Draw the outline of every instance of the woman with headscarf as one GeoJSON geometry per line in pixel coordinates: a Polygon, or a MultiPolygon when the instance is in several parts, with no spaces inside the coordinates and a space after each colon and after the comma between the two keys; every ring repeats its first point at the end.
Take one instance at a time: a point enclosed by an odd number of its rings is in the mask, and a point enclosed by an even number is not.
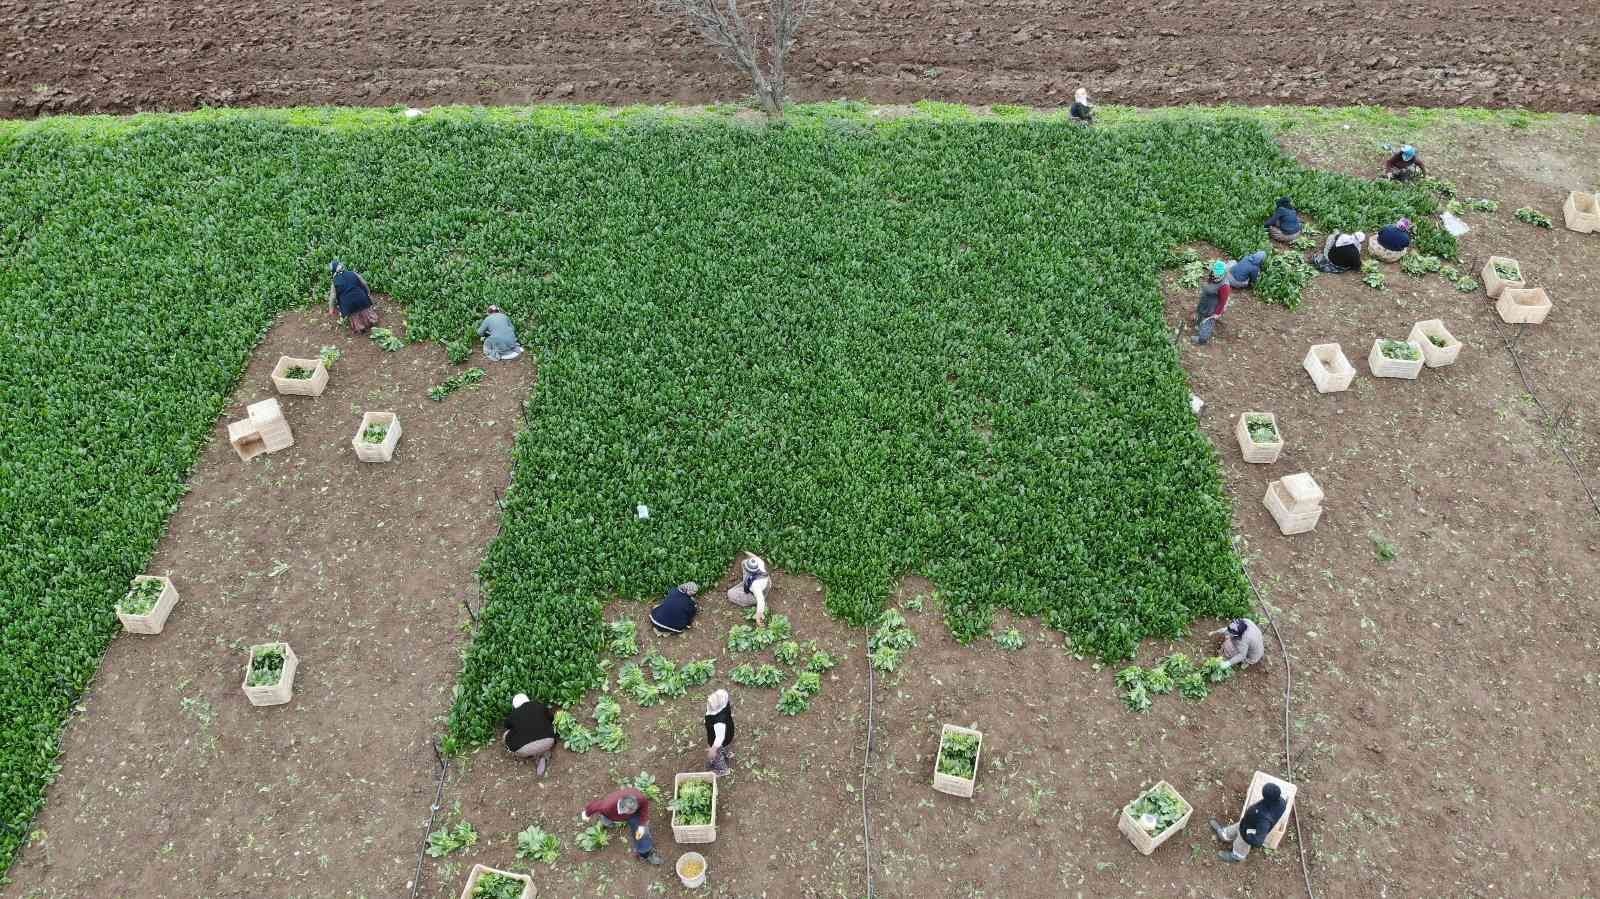
{"type": "Polygon", "coordinates": [[[1275,241],[1286,244],[1294,242],[1300,235],[1304,228],[1290,197],[1282,197],[1277,200],[1275,211],[1265,224],[1270,238],[1275,241]]]}
{"type": "Polygon", "coordinates": [[[699,589],[699,585],[691,581],[679,585],[668,592],[663,601],[652,610],[649,617],[652,624],[658,631],[675,634],[682,632],[691,626],[698,609],[694,598],[699,589]]]}
{"type": "Polygon", "coordinates": [[[329,265],[332,281],[328,295],[329,315],[337,315],[347,320],[353,333],[363,334],[379,322],[379,318],[367,284],[359,273],[348,269],[340,260],[333,260],[329,265]]]}
{"type": "Polygon", "coordinates": [[[487,315],[478,326],[476,330],[477,335],[483,339],[483,352],[490,361],[510,361],[519,357],[523,349],[518,340],[514,325],[506,314],[496,305],[490,305],[487,310],[487,315]]]}
{"type": "Polygon", "coordinates": [[[1282,796],[1280,787],[1275,783],[1268,782],[1263,788],[1262,799],[1248,807],[1236,823],[1223,827],[1214,817],[1208,822],[1220,842],[1232,842],[1231,850],[1217,852],[1219,858],[1230,863],[1235,863],[1245,860],[1252,848],[1262,846],[1287,810],[1287,802],[1282,796]]]}
{"type": "Polygon", "coordinates": [[[1231,288],[1226,279],[1228,269],[1224,262],[1217,260],[1212,263],[1206,280],[1201,287],[1201,296],[1196,309],[1197,332],[1193,340],[1194,345],[1204,345],[1211,339],[1216,325],[1224,313],[1231,294],[1231,288]]]}
{"type": "Polygon", "coordinates": [[[1094,107],[1089,101],[1088,93],[1086,88],[1081,87],[1076,90],[1074,102],[1070,108],[1069,114],[1073,122],[1086,125],[1093,124],[1094,112],[1094,107]]]}
{"type": "Polygon", "coordinates": [[[771,584],[771,577],[763,560],[753,554],[748,554],[741,566],[741,580],[727,591],[728,599],[735,604],[746,608],[754,606],[756,613],[755,618],[757,626],[764,626],[766,613],[766,594],[771,584]]]}
{"type": "Polygon", "coordinates": [[[1418,155],[1417,151],[1412,145],[1404,145],[1385,162],[1385,174],[1388,179],[1398,181],[1408,181],[1418,178],[1427,176],[1426,167],[1418,155]]]}
{"type": "Polygon", "coordinates": [[[1249,666],[1258,663],[1264,656],[1264,641],[1262,632],[1254,622],[1246,618],[1232,620],[1229,625],[1212,633],[1213,636],[1224,636],[1221,651],[1225,668],[1231,668],[1237,665],[1249,666]]]}
{"type": "Polygon", "coordinates": [[[506,730],[504,742],[507,749],[522,758],[537,758],[536,774],[543,776],[555,742],[556,735],[549,711],[543,704],[533,701],[525,694],[518,693],[512,700],[512,709],[502,722],[506,730]]]}
{"type": "Polygon", "coordinates": [[[1385,226],[1376,233],[1368,244],[1368,249],[1375,257],[1386,262],[1394,263],[1400,260],[1411,245],[1412,222],[1407,218],[1401,218],[1396,223],[1385,226]]]}
{"type": "Polygon", "coordinates": [[[1260,279],[1268,255],[1266,251],[1255,251],[1234,262],[1227,264],[1227,283],[1231,288],[1236,290],[1253,288],[1260,279]]]}
{"type": "Polygon", "coordinates": [[[732,754],[731,747],[736,736],[729,692],[720,688],[707,697],[704,720],[708,747],[706,758],[707,768],[719,777],[728,774],[732,754]]]}
{"type": "Polygon", "coordinates": [[[1365,232],[1358,231],[1351,233],[1336,232],[1330,235],[1324,245],[1322,252],[1312,258],[1312,264],[1321,271],[1329,273],[1336,273],[1360,270],[1362,265],[1362,247],[1367,238],[1365,232]]]}

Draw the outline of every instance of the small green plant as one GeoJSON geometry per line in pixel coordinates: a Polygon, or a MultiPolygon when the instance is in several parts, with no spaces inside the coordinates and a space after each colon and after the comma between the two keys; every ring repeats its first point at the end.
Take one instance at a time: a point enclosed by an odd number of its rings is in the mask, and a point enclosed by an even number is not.
{"type": "Polygon", "coordinates": [[[658,803],[664,801],[664,794],[656,778],[650,774],[643,771],[631,778],[627,778],[619,781],[618,787],[632,787],[639,790],[653,803],[658,803]]]}
{"type": "Polygon", "coordinates": [[[1127,813],[1148,833],[1152,835],[1163,833],[1186,815],[1190,809],[1189,805],[1169,787],[1163,784],[1146,792],[1127,806],[1127,813]]]}
{"type": "Polygon", "coordinates": [[[1370,537],[1372,541],[1376,558],[1380,561],[1388,562],[1397,558],[1398,549],[1395,544],[1376,533],[1372,533],[1370,537]]]}
{"type": "Polygon", "coordinates": [[[636,663],[628,663],[619,671],[618,686],[643,707],[652,707],[661,701],[661,692],[658,687],[647,680],[641,667],[636,663]]]}
{"type": "Polygon", "coordinates": [[[774,653],[777,660],[783,664],[792,665],[798,661],[801,651],[800,644],[796,641],[790,640],[779,644],[774,653]]]}
{"type": "Polygon", "coordinates": [[[367,426],[363,431],[362,438],[364,442],[370,444],[380,444],[384,442],[389,429],[388,425],[384,424],[376,423],[367,426]]]}
{"type": "Polygon", "coordinates": [[[252,687],[277,685],[282,677],[286,659],[282,643],[253,647],[246,684],[252,687]]]}
{"type": "Polygon", "coordinates": [[[941,739],[938,772],[942,774],[971,781],[975,776],[980,737],[976,735],[953,730],[944,732],[941,739]]]}
{"type": "Polygon", "coordinates": [[[118,610],[129,615],[146,615],[153,610],[164,590],[163,582],[153,579],[135,581],[130,590],[117,605],[118,610]]]}
{"type": "Polygon", "coordinates": [[[471,356],[471,342],[465,337],[454,340],[448,340],[442,341],[447,353],[449,364],[459,364],[466,361],[471,356]]]}
{"type": "Polygon", "coordinates": [[[676,794],[669,807],[675,814],[675,824],[694,826],[712,824],[713,787],[707,780],[683,780],[677,787],[676,794]]]}
{"type": "Polygon", "coordinates": [[[1514,215],[1517,220],[1540,228],[1547,229],[1553,228],[1553,223],[1550,217],[1530,207],[1522,207],[1515,211],[1514,215]]]}
{"type": "Polygon", "coordinates": [[[288,379],[295,379],[297,380],[310,379],[314,374],[313,370],[298,366],[291,366],[285,373],[284,377],[288,379]]]}
{"type": "Polygon", "coordinates": [[[328,345],[321,348],[319,356],[321,362],[324,368],[330,370],[341,356],[341,352],[336,346],[328,345]]]}
{"type": "Polygon", "coordinates": [[[680,683],[688,687],[699,686],[709,681],[715,674],[715,659],[705,659],[686,663],[679,669],[678,676],[680,683]]]}
{"type": "Polygon", "coordinates": [[[1362,263],[1363,282],[1373,290],[1386,291],[1386,276],[1380,264],[1375,259],[1367,259],[1362,263]]]}
{"type": "Polygon", "coordinates": [[[1208,697],[1210,688],[1205,674],[1199,670],[1194,670],[1177,679],[1178,689],[1179,694],[1186,700],[1197,702],[1202,701],[1208,697]]]}
{"type": "Polygon", "coordinates": [[[758,669],[749,664],[743,664],[733,669],[730,673],[730,677],[735,683],[745,686],[768,688],[776,687],[783,682],[784,676],[782,670],[772,665],[764,664],[758,669]]]}
{"type": "Polygon", "coordinates": [[[574,716],[565,710],[556,711],[553,722],[554,728],[568,750],[580,754],[590,751],[596,744],[595,734],[574,716]]]}
{"type": "Polygon", "coordinates": [[[404,342],[395,335],[391,329],[380,327],[373,327],[369,333],[370,338],[382,349],[389,352],[398,351],[404,347],[404,342]]]}
{"type": "Polygon", "coordinates": [[[1409,342],[1385,339],[1380,343],[1380,353],[1386,358],[1403,361],[1416,361],[1422,358],[1420,350],[1409,342]]]}
{"type": "Polygon", "coordinates": [[[1178,287],[1188,289],[1195,289],[1199,288],[1207,273],[1207,264],[1191,251],[1187,251],[1195,257],[1185,260],[1181,267],[1181,272],[1176,282],[1178,287]]]}
{"type": "Polygon", "coordinates": [[[553,866],[559,858],[560,851],[558,838],[537,825],[531,825],[517,835],[517,858],[538,861],[553,866]]]}
{"type": "Polygon", "coordinates": [[[1267,445],[1277,443],[1279,439],[1274,420],[1270,415],[1248,415],[1246,422],[1247,432],[1250,440],[1254,443],[1267,445]]]}
{"type": "Polygon", "coordinates": [[[427,835],[426,852],[430,857],[439,858],[475,845],[479,835],[468,821],[462,820],[453,827],[443,826],[427,835]]]}
{"type": "Polygon", "coordinates": [[[601,696],[597,702],[594,713],[597,724],[602,726],[620,724],[622,710],[620,704],[610,696],[601,696]]]}
{"type": "Polygon", "coordinates": [[[877,628],[869,640],[869,650],[872,668],[891,674],[899,665],[905,653],[917,645],[916,634],[910,630],[904,617],[898,610],[891,609],[883,612],[879,619],[877,628]]]}
{"type": "Polygon", "coordinates": [[[1400,262],[1400,269],[1405,273],[1413,277],[1423,277],[1428,274],[1441,271],[1442,260],[1436,256],[1413,252],[1403,256],[1400,262]]]}
{"type": "Polygon", "coordinates": [[[995,643],[1005,651],[1018,651],[1024,647],[1026,639],[1019,629],[1014,627],[994,636],[995,643]]]}
{"type": "Polygon", "coordinates": [[[745,624],[738,624],[730,628],[727,640],[727,648],[732,652],[745,652],[758,651],[773,645],[778,639],[770,628],[760,628],[745,624]]]}
{"type": "Polygon", "coordinates": [[[1220,657],[1210,657],[1201,667],[1201,672],[1209,683],[1216,684],[1224,682],[1230,679],[1234,673],[1233,669],[1226,665],[1226,660],[1220,657]]]}
{"type": "Polygon", "coordinates": [[[1427,176],[1422,180],[1422,185],[1439,196],[1448,199],[1453,199],[1457,197],[1458,191],[1455,184],[1448,180],[1427,176]]]}
{"type": "Polygon", "coordinates": [[[484,872],[475,884],[469,899],[521,899],[526,889],[526,881],[494,872],[484,872]]]}
{"type": "Polygon", "coordinates": [[[812,652],[805,669],[810,672],[823,673],[831,670],[837,666],[837,660],[827,652],[820,650],[812,652]]]}
{"type": "Polygon", "coordinates": [[[601,818],[580,832],[576,838],[576,842],[580,849],[586,852],[595,852],[609,845],[611,839],[605,819],[601,818]]]}
{"type": "Polygon", "coordinates": [[[481,382],[487,374],[483,368],[472,368],[446,379],[443,383],[430,388],[427,396],[434,401],[442,401],[453,393],[465,387],[474,386],[481,382]]]}
{"type": "Polygon", "coordinates": [[[637,655],[639,651],[637,640],[637,629],[634,621],[627,619],[620,619],[607,624],[608,649],[612,654],[624,657],[631,657],[637,655]]]}
{"type": "Polygon", "coordinates": [[[782,714],[788,716],[797,716],[808,710],[811,697],[791,686],[781,693],[776,709],[782,714]]]}
{"type": "Polygon", "coordinates": [[[1142,677],[1143,685],[1151,694],[1162,695],[1172,692],[1176,685],[1172,676],[1160,667],[1154,667],[1143,671],[1142,677]]]}
{"type": "Polygon", "coordinates": [[[1444,348],[1449,345],[1447,340],[1442,336],[1430,333],[1427,336],[1431,344],[1439,348],[1444,348]]]}

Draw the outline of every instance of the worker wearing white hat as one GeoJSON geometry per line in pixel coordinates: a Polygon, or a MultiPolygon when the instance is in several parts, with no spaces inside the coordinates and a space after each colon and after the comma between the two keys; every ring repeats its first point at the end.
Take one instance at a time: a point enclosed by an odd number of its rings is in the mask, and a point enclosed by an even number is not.
{"type": "Polygon", "coordinates": [[[741,566],[741,579],[727,593],[729,600],[742,607],[754,606],[756,614],[756,622],[758,626],[764,626],[766,613],[766,594],[770,586],[771,578],[765,563],[761,558],[748,553],[741,566]]]}

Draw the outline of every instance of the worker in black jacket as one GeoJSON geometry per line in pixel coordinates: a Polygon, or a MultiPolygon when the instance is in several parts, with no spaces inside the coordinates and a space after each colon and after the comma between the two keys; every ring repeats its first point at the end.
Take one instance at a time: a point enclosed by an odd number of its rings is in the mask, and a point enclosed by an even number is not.
{"type": "Polygon", "coordinates": [[[556,734],[549,710],[542,704],[532,700],[525,694],[518,693],[512,700],[512,709],[503,722],[506,732],[504,741],[506,748],[521,758],[537,758],[537,774],[542,777],[545,773],[548,761],[555,745],[556,734]]]}
{"type": "Polygon", "coordinates": [[[1239,821],[1225,828],[1214,817],[1208,822],[1220,842],[1232,841],[1232,850],[1218,852],[1218,858],[1234,864],[1246,859],[1252,847],[1261,847],[1287,809],[1287,802],[1283,799],[1279,785],[1269,782],[1263,788],[1262,799],[1246,809],[1239,821]]]}

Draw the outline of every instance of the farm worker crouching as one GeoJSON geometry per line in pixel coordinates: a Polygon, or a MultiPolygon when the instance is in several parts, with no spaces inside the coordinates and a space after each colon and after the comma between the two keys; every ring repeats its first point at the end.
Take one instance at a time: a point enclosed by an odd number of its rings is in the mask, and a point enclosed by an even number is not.
{"type": "Polygon", "coordinates": [[[486,318],[478,325],[476,332],[483,340],[483,350],[486,357],[492,361],[510,361],[519,357],[523,349],[518,341],[513,323],[498,306],[492,305],[488,307],[486,318]]]}
{"type": "Polygon", "coordinates": [[[652,610],[649,617],[652,624],[658,631],[673,633],[681,633],[691,626],[698,609],[694,598],[699,590],[699,585],[691,581],[675,587],[667,593],[663,601],[652,610]]]}
{"type": "Polygon", "coordinates": [[[1260,277],[1268,254],[1264,251],[1256,251],[1227,266],[1227,283],[1233,289],[1244,289],[1253,288],[1260,277]]]}
{"type": "Polygon", "coordinates": [[[1312,264],[1322,272],[1337,273],[1361,270],[1362,264],[1362,245],[1367,240],[1365,232],[1358,231],[1353,233],[1344,233],[1336,232],[1328,237],[1321,252],[1312,258],[1312,264]]]}
{"type": "Polygon", "coordinates": [[[1404,145],[1385,162],[1385,176],[1391,180],[1400,181],[1408,181],[1421,177],[1427,177],[1426,166],[1418,155],[1416,149],[1410,145],[1404,145]]]}
{"type": "Polygon", "coordinates": [[[582,820],[587,823],[593,815],[598,815],[612,823],[625,823],[630,842],[639,858],[653,865],[660,865],[663,861],[661,855],[654,850],[653,838],[648,825],[650,802],[642,792],[632,787],[624,787],[588,804],[582,812],[582,820]]]}
{"type": "Polygon", "coordinates": [[[1248,619],[1240,618],[1233,621],[1227,626],[1214,632],[1212,636],[1224,636],[1221,651],[1225,668],[1231,668],[1237,665],[1249,666],[1257,663],[1264,657],[1264,642],[1262,632],[1254,622],[1248,619]]]}
{"type": "Polygon", "coordinates": [[[771,579],[767,567],[762,559],[752,554],[747,556],[742,565],[740,582],[728,590],[727,594],[730,601],[742,607],[754,606],[756,611],[756,622],[758,626],[764,626],[766,610],[766,594],[770,586],[771,579]]]}
{"type": "Polygon", "coordinates": [[[368,286],[360,274],[348,269],[340,260],[334,260],[329,264],[332,281],[328,296],[329,314],[346,318],[353,333],[365,333],[379,321],[378,313],[373,303],[368,286]]]}
{"type": "Polygon", "coordinates": [[[1411,245],[1412,222],[1407,218],[1402,218],[1395,223],[1379,229],[1368,249],[1377,257],[1387,262],[1398,262],[1411,245]]]}
{"type": "Polygon", "coordinates": [[[512,700],[512,711],[505,717],[503,725],[506,729],[505,742],[507,748],[520,758],[537,758],[537,774],[542,777],[555,744],[556,736],[548,709],[543,704],[533,701],[525,694],[518,693],[512,700]]]}
{"type": "Polygon", "coordinates": [[[1211,339],[1217,322],[1224,313],[1232,290],[1226,281],[1227,267],[1221,260],[1212,263],[1206,282],[1202,284],[1201,297],[1196,309],[1196,320],[1198,332],[1193,339],[1194,344],[1203,345],[1211,339]]]}
{"type": "Polygon", "coordinates": [[[707,768],[719,777],[729,773],[735,729],[729,693],[722,688],[708,695],[704,720],[708,745],[707,756],[707,768]]]}
{"type": "Polygon", "coordinates": [[[1266,223],[1267,232],[1272,240],[1282,243],[1291,243],[1299,237],[1304,228],[1290,197],[1282,197],[1277,200],[1276,208],[1266,223]]]}
{"type": "Polygon", "coordinates": [[[1247,858],[1252,847],[1261,847],[1287,809],[1287,802],[1282,797],[1280,787],[1274,783],[1267,783],[1263,788],[1262,799],[1248,808],[1236,823],[1223,828],[1214,817],[1208,821],[1219,842],[1232,842],[1231,850],[1217,852],[1219,858],[1230,863],[1240,862],[1247,858]]]}
{"type": "Polygon", "coordinates": [[[1094,108],[1090,102],[1087,89],[1081,87],[1076,90],[1074,102],[1070,108],[1069,113],[1072,121],[1081,124],[1093,124],[1094,108]]]}

